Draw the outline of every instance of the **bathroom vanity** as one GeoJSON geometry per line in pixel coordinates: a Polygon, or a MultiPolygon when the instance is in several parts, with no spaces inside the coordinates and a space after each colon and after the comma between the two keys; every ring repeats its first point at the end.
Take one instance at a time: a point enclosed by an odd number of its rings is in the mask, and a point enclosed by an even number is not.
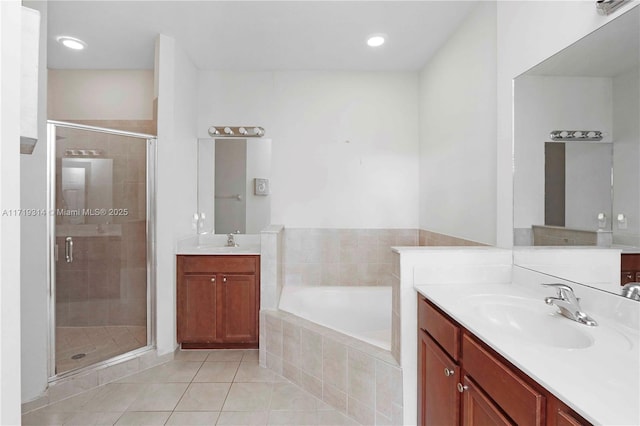
{"type": "Polygon", "coordinates": [[[208,348],[258,348],[258,324],[260,276],[260,255],[249,255],[226,254],[222,255],[177,255],[177,338],[183,349],[208,348]]]}
{"type": "Polygon", "coordinates": [[[419,378],[418,399],[419,425],[483,425],[487,424],[504,425],[585,425],[589,423],[528,376],[431,303],[422,295],[418,300],[418,370],[419,378]]]}

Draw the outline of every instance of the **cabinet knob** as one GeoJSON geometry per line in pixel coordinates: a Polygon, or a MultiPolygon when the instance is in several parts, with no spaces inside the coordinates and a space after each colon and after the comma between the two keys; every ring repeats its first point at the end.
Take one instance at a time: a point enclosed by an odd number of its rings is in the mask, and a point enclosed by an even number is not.
{"type": "Polygon", "coordinates": [[[454,375],[455,373],[455,371],[451,369],[445,367],[444,372],[445,376],[449,377],[454,375]]]}
{"type": "Polygon", "coordinates": [[[464,385],[460,383],[458,383],[457,386],[458,391],[461,393],[468,389],[468,386],[464,385]]]}
{"type": "Polygon", "coordinates": [[[211,280],[212,283],[215,283],[216,282],[216,278],[214,277],[212,277],[211,280]]]}
{"type": "Polygon", "coordinates": [[[227,282],[227,278],[225,275],[223,278],[223,283],[226,283],[227,282]]]}

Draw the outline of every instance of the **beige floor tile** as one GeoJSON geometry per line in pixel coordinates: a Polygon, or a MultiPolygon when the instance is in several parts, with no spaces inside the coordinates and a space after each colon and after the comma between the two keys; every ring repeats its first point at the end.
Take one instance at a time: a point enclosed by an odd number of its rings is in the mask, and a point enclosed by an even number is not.
{"type": "Polygon", "coordinates": [[[233,382],[240,363],[236,361],[237,362],[205,362],[199,370],[193,380],[195,382],[233,382]]]}
{"type": "Polygon", "coordinates": [[[333,410],[324,410],[322,411],[318,411],[318,425],[323,426],[355,426],[360,425],[356,421],[337,411],[333,410]]]}
{"type": "Polygon", "coordinates": [[[153,412],[128,412],[123,414],[115,425],[118,426],[159,426],[164,425],[167,420],[171,415],[171,411],[157,411],[153,412]]]}
{"type": "Polygon", "coordinates": [[[199,361],[201,362],[206,360],[211,351],[205,350],[181,350],[176,352],[174,358],[175,360],[188,361],[199,361]]]}
{"type": "Polygon", "coordinates": [[[124,378],[118,381],[118,383],[168,383],[172,382],[179,383],[187,383],[192,381],[203,362],[175,361],[171,361],[133,375],[124,378]]]}
{"type": "Polygon", "coordinates": [[[275,378],[275,373],[271,370],[261,367],[257,363],[249,362],[242,362],[239,367],[235,377],[234,382],[273,382],[275,378]]]}
{"type": "Polygon", "coordinates": [[[64,422],[64,426],[111,426],[115,424],[122,415],[122,412],[98,412],[94,413],[76,413],[64,422]]]}
{"type": "Polygon", "coordinates": [[[46,412],[42,410],[38,410],[33,412],[26,414],[22,416],[22,425],[27,426],[60,426],[64,424],[64,421],[75,413],[68,413],[46,412]]]}
{"type": "Polygon", "coordinates": [[[212,351],[209,355],[206,361],[241,361],[244,354],[244,350],[238,350],[232,349],[230,350],[220,350],[212,351]]]}
{"type": "Polygon", "coordinates": [[[268,421],[268,425],[279,425],[302,426],[313,426],[317,425],[318,416],[316,410],[309,411],[270,411],[268,421]]]}
{"type": "Polygon", "coordinates": [[[312,395],[292,383],[274,383],[272,398],[270,409],[275,410],[302,411],[316,410],[318,406],[318,400],[312,395]]]}
{"type": "Polygon", "coordinates": [[[220,411],[225,401],[231,385],[228,383],[191,383],[187,389],[175,409],[178,411],[220,411]]]}
{"type": "Polygon", "coordinates": [[[273,385],[270,383],[233,383],[223,407],[223,411],[260,411],[269,409],[273,385]]]}
{"type": "Polygon", "coordinates": [[[149,384],[143,392],[128,408],[127,411],[172,411],[176,406],[188,387],[187,383],[158,383],[156,384],[149,384]]]}
{"type": "Polygon", "coordinates": [[[259,352],[256,348],[255,350],[245,350],[243,355],[242,362],[253,362],[258,363],[259,357],[259,352]]]}
{"type": "Polygon", "coordinates": [[[83,406],[89,402],[94,396],[100,392],[100,388],[95,388],[74,396],[62,400],[42,408],[43,412],[55,413],[70,412],[76,412],[83,411],[83,406]]]}
{"type": "MultiPolygon", "coordinates": [[[[62,401],[23,416],[23,425],[137,425],[243,425],[321,425],[325,426],[358,425],[356,421],[337,411],[311,394],[270,370],[258,366],[258,350],[204,350],[200,351],[181,351],[176,354],[177,359],[62,401]]],[[[108,331],[125,335],[126,330],[119,329],[108,331]]],[[[78,330],[72,330],[73,336],[78,334],[78,330]]]]}
{"type": "Polygon", "coordinates": [[[99,388],[97,393],[86,404],[81,407],[79,411],[88,412],[123,412],[139,397],[145,392],[148,385],[142,384],[129,384],[111,383],[99,388]]]}
{"type": "Polygon", "coordinates": [[[251,412],[236,412],[230,411],[226,412],[222,411],[216,424],[219,426],[262,426],[267,424],[269,412],[265,411],[251,412]]]}
{"type": "Polygon", "coordinates": [[[165,424],[168,425],[191,426],[206,426],[215,425],[220,413],[218,412],[182,412],[174,411],[165,424]]]}

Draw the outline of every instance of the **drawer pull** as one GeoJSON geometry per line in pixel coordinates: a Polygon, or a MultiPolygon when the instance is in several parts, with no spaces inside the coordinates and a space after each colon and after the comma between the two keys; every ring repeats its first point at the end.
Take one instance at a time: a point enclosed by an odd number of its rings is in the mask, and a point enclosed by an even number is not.
{"type": "Polygon", "coordinates": [[[455,371],[451,369],[449,369],[445,367],[444,372],[445,376],[449,377],[454,375],[455,373],[455,371]]]}
{"type": "Polygon", "coordinates": [[[212,283],[215,283],[216,282],[216,278],[214,277],[212,277],[211,280],[212,283]]]}
{"type": "Polygon", "coordinates": [[[457,386],[458,391],[461,393],[468,389],[468,386],[461,384],[463,383],[458,383],[457,386]]]}
{"type": "Polygon", "coordinates": [[[225,275],[223,278],[223,283],[226,283],[227,282],[227,278],[225,275]]]}

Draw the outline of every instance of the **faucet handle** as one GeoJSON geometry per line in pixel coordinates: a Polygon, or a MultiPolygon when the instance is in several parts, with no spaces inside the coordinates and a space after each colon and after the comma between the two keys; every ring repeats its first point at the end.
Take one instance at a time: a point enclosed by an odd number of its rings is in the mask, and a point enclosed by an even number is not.
{"type": "Polygon", "coordinates": [[[565,299],[567,294],[568,293],[573,294],[573,290],[569,285],[557,283],[542,283],[543,286],[551,287],[556,288],[558,293],[558,297],[565,299]]]}

